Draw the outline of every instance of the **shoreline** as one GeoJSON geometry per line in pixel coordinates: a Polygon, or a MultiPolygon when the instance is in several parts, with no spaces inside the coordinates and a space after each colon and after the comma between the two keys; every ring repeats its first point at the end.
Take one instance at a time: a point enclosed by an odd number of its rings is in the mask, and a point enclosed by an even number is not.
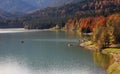
{"type": "Polygon", "coordinates": [[[26,30],[23,28],[0,28],[0,30],[26,30]]]}
{"type": "Polygon", "coordinates": [[[13,33],[26,32],[30,32],[43,31],[51,31],[48,29],[30,29],[18,28],[0,28],[0,33],[13,33]]]}
{"type": "Polygon", "coordinates": [[[114,60],[113,64],[110,65],[107,70],[108,74],[120,74],[120,48],[115,48],[109,49],[111,48],[107,48],[103,50],[102,53],[112,55],[114,60]],[[114,50],[116,51],[113,51],[114,50]]]}
{"type": "Polygon", "coordinates": [[[91,51],[97,51],[97,47],[94,46],[96,45],[92,45],[92,43],[88,41],[80,43],[80,46],[91,51]]]}
{"type": "Polygon", "coordinates": [[[0,30],[51,30],[49,29],[30,29],[18,28],[0,28],[0,30]]]}
{"type": "MultiPolygon", "coordinates": [[[[109,55],[112,55],[114,60],[113,64],[110,65],[107,70],[107,74],[120,74],[120,48],[105,48],[107,49],[103,49],[101,53],[109,55]],[[114,50],[114,51],[113,52],[113,50],[114,50]]],[[[97,48],[97,46],[90,41],[86,41],[81,43],[80,42],[80,46],[91,51],[95,51],[100,52],[97,48]]]]}

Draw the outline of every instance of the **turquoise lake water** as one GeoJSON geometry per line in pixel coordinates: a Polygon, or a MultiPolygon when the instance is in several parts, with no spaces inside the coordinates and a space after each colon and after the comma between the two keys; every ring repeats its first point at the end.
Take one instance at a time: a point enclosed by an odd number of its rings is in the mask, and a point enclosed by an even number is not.
{"type": "Polygon", "coordinates": [[[93,53],[81,47],[77,46],[73,46],[69,47],[68,44],[72,42],[78,43],[78,41],[79,37],[75,34],[68,33],[59,31],[29,31],[31,32],[28,31],[24,32],[18,32],[4,33],[0,33],[0,74],[105,74],[105,70],[103,69],[95,63],[93,57],[93,53]]]}

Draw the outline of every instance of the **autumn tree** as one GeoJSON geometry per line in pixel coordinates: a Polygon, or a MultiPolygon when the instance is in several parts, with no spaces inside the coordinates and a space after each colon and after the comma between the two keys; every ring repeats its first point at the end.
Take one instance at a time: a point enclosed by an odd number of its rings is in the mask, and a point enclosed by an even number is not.
{"type": "Polygon", "coordinates": [[[107,22],[107,27],[109,31],[108,32],[110,36],[110,43],[113,44],[119,44],[120,42],[120,14],[115,14],[110,16],[109,17],[109,18],[107,22]]]}

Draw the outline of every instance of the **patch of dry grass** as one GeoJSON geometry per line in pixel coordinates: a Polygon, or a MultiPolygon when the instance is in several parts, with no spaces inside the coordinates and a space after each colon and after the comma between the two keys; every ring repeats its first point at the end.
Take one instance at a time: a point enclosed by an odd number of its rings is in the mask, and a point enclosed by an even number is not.
{"type": "Polygon", "coordinates": [[[112,65],[110,65],[107,71],[107,74],[120,74],[120,48],[107,48],[103,50],[105,51],[103,52],[107,52],[107,54],[109,54],[113,55],[115,61],[114,62],[112,65]]]}

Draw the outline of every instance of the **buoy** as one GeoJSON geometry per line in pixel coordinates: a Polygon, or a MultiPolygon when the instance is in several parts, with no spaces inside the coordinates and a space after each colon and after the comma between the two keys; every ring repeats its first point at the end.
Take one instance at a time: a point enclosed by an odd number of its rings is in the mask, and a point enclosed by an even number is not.
{"type": "Polygon", "coordinates": [[[21,43],[24,43],[24,41],[21,41],[21,43]]]}

